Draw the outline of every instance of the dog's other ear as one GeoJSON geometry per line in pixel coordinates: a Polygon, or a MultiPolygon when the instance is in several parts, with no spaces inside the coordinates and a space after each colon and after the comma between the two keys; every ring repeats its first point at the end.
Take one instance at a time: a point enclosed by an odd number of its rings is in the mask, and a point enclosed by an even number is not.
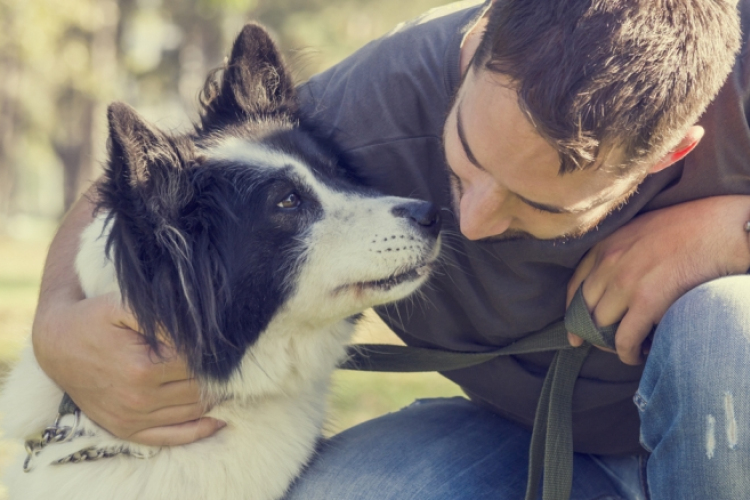
{"type": "Polygon", "coordinates": [[[209,77],[201,96],[201,122],[204,131],[219,129],[225,126],[250,120],[267,118],[280,114],[293,114],[296,110],[296,103],[294,86],[280,53],[270,36],[264,28],[254,23],[249,23],[243,29],[234,42],[230,57],[219,79],[209,77]]]}
{"type": "Polygon", "coordinates": [[[108,212],[110,231],[105,248],[115,267],[123,299],[136,316],[140,332],[157,354],[165,334],[169,336],[175,346],[190,356],[209,328],[199,322],[211,322],[216,315],[211,291],[222,286],[213,284],[223,278],[221,263],[207,258],[201,260],[199,268],[194,265],[192,255],[211,245],[205,228],[214,221],[201,222],[201,213],[196,207],[196,190],[193,185],[192,166],[197,162],[191,141],[185,136],[172,136],[150,125],[125,103],[114,103],[108,108],[109,130],[109,159],[103,178],[98,187],[98,207],[108,212]]]}
{"type": "Polygon", "coordinates": [[[124,103],[116,102],[108,107],[110,163],[107,173],[108,181],[115,183],[121,189],[146,190],[151,192],[169,171],[182,167],[186,161],[184,152],[175,139],[163,133],[143,120],[133,108],[124,103]]]}

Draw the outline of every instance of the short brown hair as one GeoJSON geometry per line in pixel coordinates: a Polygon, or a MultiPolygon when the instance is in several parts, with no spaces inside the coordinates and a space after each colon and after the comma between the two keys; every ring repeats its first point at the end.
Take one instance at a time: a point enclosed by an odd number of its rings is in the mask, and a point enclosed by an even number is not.
{"type": "Polygon", "coordinates": [[[614,148],[623,151],[625,161],[616,168],[623,174],[638,165],[660,158],[678,143],[690,125],[694,124],[718,92],[731,69],[740,44],[740,24],[735,2],[728,0],[496,0],[490,9],[487,29],[472,63],[476,69],[485,68],[508,76],[518,93],[519,103],[537,129],[560,153],[563,173],[592,166],[601,153],[614,148]]]}

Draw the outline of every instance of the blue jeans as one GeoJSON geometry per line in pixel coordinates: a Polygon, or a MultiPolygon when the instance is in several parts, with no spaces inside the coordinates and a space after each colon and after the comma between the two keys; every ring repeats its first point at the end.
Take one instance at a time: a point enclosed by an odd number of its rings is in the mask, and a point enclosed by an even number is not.
{"type": "MultiPolygon", "coordinates": [[[[693,289],[674,304],[659,324],[635,401],[641,416],[641,440],[649,456],[615,457],[575,454],[572,500],[626,499],[631,500],[738,500],[750,498],[750,275],[717,280],[693,289]]],[[[285,500],[517,500],[524,499],[530,432],[462,398],[422,400],[402,410],[350,428],[326,441],[314,461],[292,488],[285,500]]]]}

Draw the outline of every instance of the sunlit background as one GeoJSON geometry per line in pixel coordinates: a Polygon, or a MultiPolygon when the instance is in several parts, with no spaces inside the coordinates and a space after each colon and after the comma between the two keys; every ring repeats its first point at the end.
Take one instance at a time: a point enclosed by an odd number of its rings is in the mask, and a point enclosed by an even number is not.
{"type": "MultiPolygon", "coordinates": [[[[105,150],[105,108],[113,100],[126,101],[162,128],[176,130],[187,128],[195,116],[198,92],[208,71],[220,65],[235,35],[247,20],[257,19],[272,31],[300,82],[333,64],[398,24],[444,2],[435,0],[0,0],[0,377],[9,370],[30,330],[46,248],[58,223],[67,208],[98,175],[105,150]]],[[[328,434],[407,404],[416,397],[459,394],[458,388],[434,374],[409,375],[350,373],[336,374],[328,434]]],[[[357,339],[391,342],[398,341],[370,314],[357,339]]],[[[19,448],[0,441],[0,469],[19,448]]],[[[0,499],[6,498],[0,483],[0,499]]]]}

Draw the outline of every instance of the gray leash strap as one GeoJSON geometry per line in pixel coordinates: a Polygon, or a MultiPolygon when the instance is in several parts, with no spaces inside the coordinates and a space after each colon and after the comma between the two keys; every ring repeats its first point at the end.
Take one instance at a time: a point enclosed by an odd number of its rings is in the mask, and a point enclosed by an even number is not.
{"type": "Polygon", "coordinates": [[[529,478],[527,485],[526,500],[535,500],[543,469],[543,500],[569,500],[572,484],[573,460],[572,416],[572,400],[575,383],[583,363],[593,345],[615,349],[614,340],[617,324],[598,329],[586,306],[582,292],[582,287],[579,287],[566,313],[564,322],[565,330],[576,334],[584,339],[584,344],[578,348],[561,350],[556,353],[545,379],[536,412],[529,457],[529,478]]]}
{"type": "Polygon", "coordinates": [[[576,379],[592,345],[614,348],[614,336],[617,324],[598,329],[588,311],[580,286],[566,312],[564,322],[557,323],[529,335],[501,349],[483,353],[464,353],[394,345],[359,344],[348,347],[348,358],[339,368],[350,370],[404,372],[449,371],[474,366],[504,355],[512,355],[553,350],[557,351],[545,379],[536,412],[529,456],[529,473],[525,500],[537,500],[539,483],[543,478],[542,500],[568,500],[571,493],[573,465],[572,412],[572,398],[576,379]],[[584,339],[584,345],[574,349],[567,340],[567,332],[575,333],[584,339]]]}
{"type": "Polygon", "coordinates": [[[562,349],[573,349],[568,342],[564,324],[560,321],[498,350],[479,353],[468,353],[407,346],[383,344],[356,344],[348,346],[347,358],[339,367],[340,369],[364,371],[389,372],[415,372],[450,371],[474,366],[504,355],[512,355],[562,349]]]}

